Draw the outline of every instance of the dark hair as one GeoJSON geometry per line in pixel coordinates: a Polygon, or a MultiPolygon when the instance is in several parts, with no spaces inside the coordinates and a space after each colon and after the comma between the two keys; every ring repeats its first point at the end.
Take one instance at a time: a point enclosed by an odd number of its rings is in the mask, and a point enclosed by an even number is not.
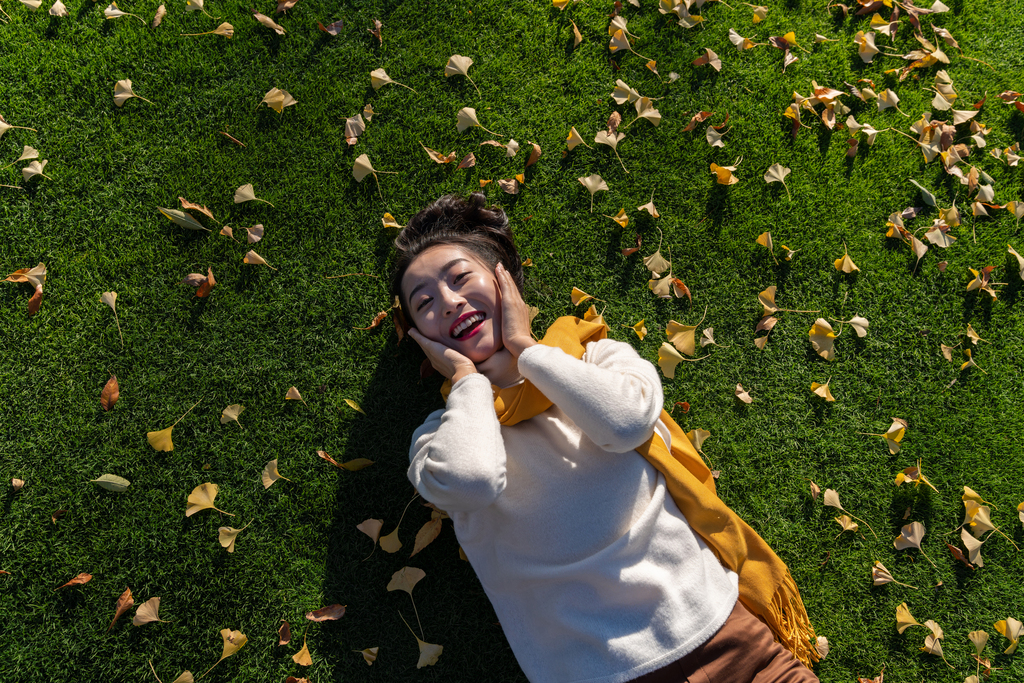
{"type": "MultiPolygon", "coordinates": [[[[492,269],[501,262],[522,293],[524,283],[523,268],[513,240],[507,216],[499,206],[485,207],[486,197],[482,192],[474,192],[466,199],[452,194],[441,197],[415,215],[395,239],[397,254],[391,277],[391,291],[400,303],[402,312],[409,310],[400,285],[406,270],[416,257],[431,247],[441,245],[456,245],[469,251],[492,269]]],[[[412,322],[405,316],[406,323],[412,322]]]]}

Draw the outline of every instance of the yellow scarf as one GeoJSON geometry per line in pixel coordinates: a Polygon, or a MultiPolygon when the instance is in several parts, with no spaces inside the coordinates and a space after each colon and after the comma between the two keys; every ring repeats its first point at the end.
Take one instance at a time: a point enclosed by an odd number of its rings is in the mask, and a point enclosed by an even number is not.
{"type": "MultiPolygon", "coordinates": [[[[797,587],[786,566],[761,537],[717,496],[713,476],[684,433],[667,412],[662,410],[661,420],[671,432],[671,453],[657,433],[636,450],[666,477],[669,492],[690,525],[711,549],[722,564],[738,574],[740,599],[746,608],[769,626],[777,640],[786,647],[807,667],[821,658],[815,649],[816,637],[797,587]]],[[[528,381],[513,387],[496,390],[495,407],[501,425],[511,426],[546,411],[553,404],[534,386],[528,381]]],[[[587,343],[605,338],[607,327],[566,315],[556,320],[539,343],[558,348],[577,358],[582,358],[587,343]]]]}

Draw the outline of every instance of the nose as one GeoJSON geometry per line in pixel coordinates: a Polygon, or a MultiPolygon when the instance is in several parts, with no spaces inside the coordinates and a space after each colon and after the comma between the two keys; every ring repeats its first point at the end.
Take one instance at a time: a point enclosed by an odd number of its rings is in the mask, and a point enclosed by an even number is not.
{"type": "Polygon", "coordinates": [[[442,305],[443,315],[447,318],[457,314],[460,309],[465,303],[464,298],[459,294],[446,287],[444,287],[439,294],[442,300],[442,305]]]}

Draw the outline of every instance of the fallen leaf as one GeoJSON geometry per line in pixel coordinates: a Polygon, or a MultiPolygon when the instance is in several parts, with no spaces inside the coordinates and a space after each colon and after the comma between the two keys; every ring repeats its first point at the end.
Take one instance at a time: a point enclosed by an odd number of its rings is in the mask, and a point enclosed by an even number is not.
{"type": "Polygon", "coordinates": [[[333,604],[314,611],[306,612],[305,619],[315,622],[331,621],[339,619],[345,614],[346,606],[338,604],[333,604]]]}
{"type": "Polygon", "coordinates": [[[477,118],[476,109],[469,107],[464,107],[457,112],[457,128],[458,132],[463,132],[469,128],[474,127],[478,127],[492,134],[500,137],[498,134],[482,126],[477,118]]]}
{"type": "Polygon", "coordinates": [[[848,251],[844,251],[844,256],[834,261],[835,270],[848,274],[860,270],[848,255],[848,251]]]}
{"type": "Polygon", "coordinates": [[[247,183],[236,189],[233,196],[233,200],[235,204],[251,201],[257,201],[265,203],[273,207],[273,204],[266,200],[256,197],[252,183],[247,183]]]}
{"type": "Polygon", "coordinates": [[[273,459],[267,463],[261,475],[261,480],[266,490],[268,488],[279,479],[290,480],[279,473],[278,468],[278,459],[273,459]]]}
{"type": "Polygon", "coordinates": [[[1022,633],[1024,633],[1024,624],[1020,621],[1009,616],[1007,619],[998,621],[994,625],[995,629],[1002,635],[1010,641],[1010,645],[1004,650],[1004,654],[1013,654],[1017,649],[1022,633]]]}
{"type": "Polygon", "coordinates": [[[65,509],[57,509],[51,516],[51,523],[56,524],[58,520],[62,518],[68,511],[65,509]]]}
{"type": "Polygon", "coordinates": [[[711,162],[710,169],[711,173],[715,174],[717,184],[726,185],[732,185],[738,183],[739,180],[732,172],[736,167],[725,167],[711,162]]]}
{"type": "Polygon", "coordinates": [[[766,183],[781,182],[786,189],[787,195],[791,200],[791,196],[785,182],[785,178],[792,170],[779,164],[775,163],[768,169],[764,175],[764,179],[766,183]]]}
{"type": "Polygon", "coordinates": [[[835,399],[831,392],[829,387],[830,381],[823,384],[812,382],[811,387],[812,393],[821,397],[828,402],[834,402],[835,399]]]}
{"type": "Polygon", "coordinates": [[[527,168],[536,163],[542,155],[542,151],[540,146],[536,143],[531,142],[532,150],[530,154],[526,163],[525,168],[527,168]]]}
{"type": "Polygon", "coordinates": [[[471,58],[459,55],[452,55],[449,59],[444,71],[446,77],[453,75],[462,75],[466,77],[478,92],[478,96],[480,96],[479,88],[468,74],[468,70],[472,66],[473,62],[471,58]]]}
{"type": "Polygon", "coordinates": [[[188,505],[185,516],[189,517],[198,512],[207,509],[212,509],[230,516],[235,516],[231,513],[228,513],[215,507],[213,503],[219,491],[219,487],[215,484],[211,483],[204,483],[194,488],[187,498],[188,505]]]}
{"type": "Polygon", "coordinates": [[[809,481],[810,489],[812,497],[812,500],[817,500],[818,496],[820,495],[821,491],[820,487],[812,480],[807,480],[809,481]]]}
{"type": "Polygon", "coordinates": [[[48,159],[32,161],[29,165],[21,169],[22,176],[24,181],[27,181],[34,177],[39,176],[52,180],[52,178],[43,172],[48,163],[48,159]]]}
{"type": "Polygon", "coordinates": [[[902,634],[906,629],[912,626],[923,626],[923,624],[919,623],[912,615],[905,601],[897,607],[896,615],[897,627],[898,633],[902,634]]]}
{"type": "Polygon", "coordinates": [[[288,92],[274,87],[266,93],[261,103],[264,103],[279,114],[283,113],[284,108],[297,104],[297,100],[288,92]]]}
{"type": "Polygon", "coordinates": [[[702,448],[703,442],[711,435],[709,431],[701,429],[695,429],[685,434],[687,438],[698,452],[703,453],[702,448]]]}
{"type": "Polygon", "coordinates": [[[270,18],[254,10],[253,13],[255,19],[264,26],[273,30],[277,35],[283,35],[286,33],[285,29],[270,18]]]}
{"type": "Polygon", "coordinates": [[[844,514],[833,519],[842,527],[841,534],[847,531],[855,532],[859,530],[859,525],[855,522],[854,522],[850,516],[844,514]]]}
{"type": "Polygon", "coordinates": [[[753,400],[748,391],[743,388],[741,384],[736,384],[735,395],[742,402],[747,404],[751,404],[753,400]]]}
{"type": "Polygon", "coordinates": [[[715,72],[721,72],[722,65],[719,56],[709,48],[705,48],[705,54],[699,57],[692,62],[692,66],[698,66],[709,65],[717,71],[715,72]]]}
{"type": "Polygon", "coordinates": [[[240,404],[233,404],[226,407],[222,412],[220,421],[223,425],[232,420],[236,421],[239,425],[241,427],[239,420],[240,413],[244,411],[245,407],[240,404]]]}
{"type": "Polygon", "coordinates": [[[812,345],[814,349],[820,356],[826,360],[834,360],[834,343],[835,335],[833,329],[829,323],[822,318],[818,318],[810,329],[808,334],[812,345]]]}
{"type": "Polygon", "coordinates": [[[380,45],[382,45],[382,33],[381,35],[382,23],[378,20],[374,18],[374,27],[367,30],[371,35],[378,39],[380,45]]]}
{"type": "Polygon", "coordinates": [[[383,520],[371,518],[363,521],[363,522],[356,526],[356,528],[369,536],[375,544],[379,537],[383,524],[383,520]]]}
{"type": "Polygon", "coordinates": [[[365,411],[360,407],[358,403],[350,399],[344,399],[345,403],[350,407],[356,411],[365,415],[365,411]]]}
{"type": "Polygon", "coordinates": [[[643,340],[647,333],[647,329],[644,324],[644,319],[641,319],[639,322],[631,326],[630,326],[641,340],[643,340]]]}
{"type": "Polygon", "coordinates": [[[107,632],[111,630],[121,616],[134,605],[134,599],[133,599],[130,587],[126,587],[126,590],[121,594],[116,603],[115,610],[115,614],[112,621],[108,627],[107,632]]]}
{"type": "Polygon", "coordinates": [[[155,597],[150,599],[138,607],[132,622],[133,626],[139,626],[154,622],[163,622],[159,617],[159,613],[160,597],[155,597]]]}
{"type": "Polygon", "coordinates": [[[344,20],[339,20],[325,26],[320,22],[318,22],[318,28],[319,30],[332,36],[336,36],[340,33],[344,26],[344,20]]]}
{"type": "Polygon", "coordinates": [[[439,164],[447,164],[453,162],[457,157],[456,152],[452,152],[447,155],[444,155],[432,149],[427,147],[420,142],[421,146],[432,160],[439,164]]]}
{"type": "Polygon", "coordinates": [[[120,108],[129,98],[137,98],[148,103],[154,104],[133,92],[132,81],[128,79],[116,81],[115,85],[113,97],[115,105],[120,108]]]}
{"type": "Polygon", "coordinates": [[[56,0],[53,4],[48,12],[49,15],[59,17],[64,17],[68,16],[68,12],[65,5],[59,0],[56,0]]]}
{"type": "Polygon", "coordinates": [[[421,569],[406,566],[394,573],[387,587],[388,591],[402,590],[412,595],[412,591],[415,585],[425,577],[425,572],[421,569]]]}
{"type": "Polygon", "coordinates": [[[109,411],[115,405],[119,398],[119,385],[116,376],[112,376],[105,384],[100,397],[100,405],[105,411],[109,411]]]}
{"type": "Polygon", "coordinates": [[[566,140],[568,149],[571,150],[576,146],[582,144],[589,149],[591,147],[586,144],[582,137],[574,127],[571,127],[570,132],[566,140]]]}
{"type": "Polygon", "coordinates": [[[93,578],[91,574],[85,573],[81,573],[66,583],[53,590],[55,591],[69,586],[81,585],[88,582],[93,578]]]}
{"type": "Polygon", "coordinates": [[[172,433],[173,427],[192,411],[201,400],[191,407],[174,423],[169,427],[163,430],[150,432],[147,433],[147,439],[150,445],[157,451],[173,451],[172,433]]]}
{"type": "Polygon", "coordinates": [[[683,357],[679,353],[672,345],[667,342],[663,342],[659,348],[658,364],[665,376],[670,379],[674,379],[675,370],[679,363],[683,361],[683,357]]]}
{"type": "Polygon", "coordinates": [[[130,481],[117,475],[109,474],[105,474],[95,480],[89,481],[104,489],[117,493],[121,493],[127,490],[130,485],[130,481]]]}
{"type": "Polygon", "coordinates": [[[574,21],[570,20],[570,22],[573,28],[574,40],[574,47],[578,47],[578,45],[582,42],[583,38],[577,26],[574,21]]]}
{"type": "Polygon", "coordinates": [[[11,482],[12,488],[15,493],[19,491],[23,488],[25,484],[24,480],[17,478],[12,478],[11,482]]]}
{"type": "Polygon", "coordinates": [[[210,230],[204,226],[189,214],[179,210],[157,207],[160,213],[177,225],[193,231],[205,231],[210,232],[210,230]]]}
{"type": "Polygon", "coordinates": [[[239,631],[225,628],[220,631],[223,643],[223,648],[221,658],[203,674],[200,678],[204,677],[218,664],[226,658],[233,655],[247,643],[247,637],[239,631]]]}
{"type": "Polygon", "coordinates": [[[361,654],[368,665],[372,665],[377,658],[379,649],[379,647],[375,647],[369,648],[363,650],[355,651],[361,654]]]}

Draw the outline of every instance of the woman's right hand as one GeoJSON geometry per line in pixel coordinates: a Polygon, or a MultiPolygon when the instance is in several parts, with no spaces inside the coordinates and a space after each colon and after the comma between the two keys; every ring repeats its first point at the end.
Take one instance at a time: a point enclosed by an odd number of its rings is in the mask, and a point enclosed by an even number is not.
{"type": "Polygon", "coordinates": [[[450,380],[454,384],[463,377],[477,372],[476,366],[470,359],[451,348],[424,337],[416,328],[412,328],[407,332],[416,342],[424,352],[434,369],[450,380]]]}

